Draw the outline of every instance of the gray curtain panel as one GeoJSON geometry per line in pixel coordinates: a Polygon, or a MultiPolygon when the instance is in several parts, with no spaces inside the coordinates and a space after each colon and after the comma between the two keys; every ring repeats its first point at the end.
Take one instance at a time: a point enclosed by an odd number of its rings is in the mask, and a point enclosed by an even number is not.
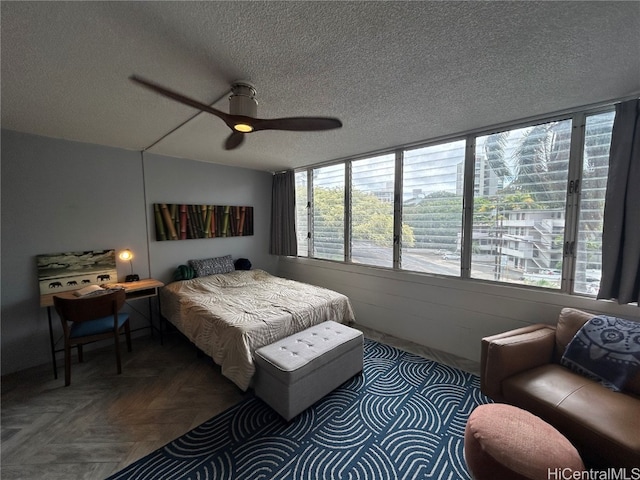
{"type": "Polygon", "coordinates": [[[297,256],[297,242],[295,226],[296,222],[295,203],[295,175],[293,169],[282,173],[278,173],[273,176],[272,189],[271,227],[270,248],[270,254],[286,256],[297,256]]]}
{"type": "Polygon", "coordinates": [[[617,105],[612,135],[609,170],[605,200],[602,248],[602,275],[597,299],[616,299],[619,304],[638,302],[640,291],[640,100],[635,99],[617,105]]]}

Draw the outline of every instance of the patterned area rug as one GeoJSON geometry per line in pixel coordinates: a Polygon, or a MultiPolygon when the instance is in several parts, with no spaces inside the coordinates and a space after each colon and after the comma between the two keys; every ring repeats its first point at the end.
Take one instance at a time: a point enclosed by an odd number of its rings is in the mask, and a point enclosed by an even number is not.
{"type": "Polygon", "coordinates": [[[355,377],[288,423],[256,397],[249,398],[119,472],[109,479],[289,479],[293,480],[344,479],[358,480],[425,479],[470,479],[463,457],[463,436],[467,418],[477,405],[491,402],[479,391],[479,377],[365,338],[364,374],[355,377]]]}

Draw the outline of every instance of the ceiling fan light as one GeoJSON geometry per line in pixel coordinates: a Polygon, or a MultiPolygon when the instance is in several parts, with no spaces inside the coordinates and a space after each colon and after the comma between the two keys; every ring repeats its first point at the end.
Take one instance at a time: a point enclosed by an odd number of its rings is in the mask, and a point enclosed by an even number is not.
{"type": "Polygon", "coordinates": [[[234,125],[234,129],[239,132],[246,133],[253,131],[253,127],[250,125],[242,123],[240,123],[234,125]]]}

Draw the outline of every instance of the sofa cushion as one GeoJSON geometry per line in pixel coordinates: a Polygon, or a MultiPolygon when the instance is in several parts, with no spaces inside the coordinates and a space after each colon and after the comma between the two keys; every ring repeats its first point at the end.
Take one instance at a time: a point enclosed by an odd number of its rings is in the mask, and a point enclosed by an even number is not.
{"type": "Polygon", "coordinates": [[[503,393],[510,403],[530,411],[537,412],[545,418],[553,417],[559,404],[574,392],[582,388],[592,380],[572,372],[564,367],[554,364],[546,364],[512,376],[502,382],[503,393]]]}
{"type": "MultiPolygon", "coordinates": [[[[559,315],[556,331],[555,350],[553,359],[555,363],[560,363],[568,345],[582,326],[589,320],[597,315],[576,309],[570,308],[563,308],[559,315]]],[[[625,386],[623,390],[640,397],[640,373],[632,378],[625,386]]]]}
{"type": "Polygon", "coordinates": [[[598,382],[590,382],[584,387],[567,397],[559,407],[560,411],[572,421],[576,434],[583,438],[589,436],[593,445],[598,447],[601,452],[606,451],[606,458],[615,459],[617,465],[640,467],[640,401],[632,396],[614,392],[603,387],[598,382]]]}
{"type": "Polygon", "coordinates": [[[581,450],[596,453],[603,458],[614,459],[616,466],[636,466],[640,464],[640,399],[630,395],[611,391],[594,381],[574,373],[563,367],[555,364],[548,364],[513,376],[503,381],[503,392],[508,402],[530,411],[555,426],[581,450]]]}
{"type": "Polygon", "coordinates": [[[631,393],[639,397],[640,397],[640,374],[638,375],[637,375],[629,381],[625,387],[624,391],[627,392],[631,393]]]}
{"type": "Polygon", "coordinates": [[[581,327],[589,320],[595,316],[594,314],[571,308],[563,308],[559,314],[556,332],[556,348],[554,358],[554,362],[559,363],[568,345],[581,327]]]}

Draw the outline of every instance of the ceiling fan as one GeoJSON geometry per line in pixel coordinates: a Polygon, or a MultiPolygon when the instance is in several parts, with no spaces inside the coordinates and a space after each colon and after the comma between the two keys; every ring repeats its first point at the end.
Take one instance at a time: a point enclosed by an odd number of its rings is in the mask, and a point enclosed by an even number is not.
{"type": "Polygon", "coordinates": [[[233,84],[231,89],[232,93],[229,99],[229,113],[223,112],[138,76],[132,75],[129,79],[159,94],[195,108],[212,114],[222,119],[232,131],[224,143],[224,149],[229,150],[237,148],[243,143],[245,134],[263,130],[312,131],[319,131],[339,128],[343,125],[339,119],[330,117],[292,117],[268,119],[261,119],[256,117],[257,109],[256,91],[251,83],[244,81],[238,81],[233,84]]]}

